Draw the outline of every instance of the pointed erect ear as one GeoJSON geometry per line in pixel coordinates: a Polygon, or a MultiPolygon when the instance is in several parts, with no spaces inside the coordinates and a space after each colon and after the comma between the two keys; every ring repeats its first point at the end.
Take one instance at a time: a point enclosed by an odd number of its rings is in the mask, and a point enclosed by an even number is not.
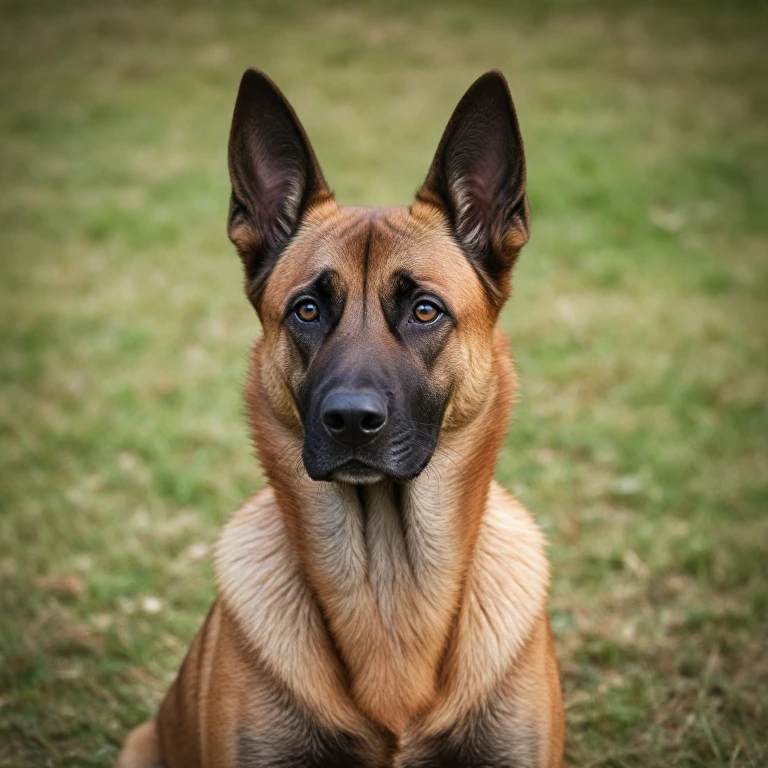
{"type": "Polygon", "coordinates": [[[307,137],[292,108],[274,83],[260,70],[249,69],[243,74],[235,106],[229,142],[228,164],[232,188],[228,225],[228,235],[239,251],[246,271],[246,290],[252,300],[257,301],[265,280],[285,246],[297,230],[303,213],[313,204],[332,197],[307,137]]]}
{"type": "Polygon", "coordinates": [[[475,266],[494,299],[500,305],[509,293],[509,275],[520,249],[527,242],[529,234],[529,210],[525,194],[526,173],[523,146],[516,114],[506,81],[498,70],[492,70],[479,78],[469,89],[456,108],[442,137],[425,183],[417,194],[417,198],[438,206],[448,215],[455,237],[475,266]]]}

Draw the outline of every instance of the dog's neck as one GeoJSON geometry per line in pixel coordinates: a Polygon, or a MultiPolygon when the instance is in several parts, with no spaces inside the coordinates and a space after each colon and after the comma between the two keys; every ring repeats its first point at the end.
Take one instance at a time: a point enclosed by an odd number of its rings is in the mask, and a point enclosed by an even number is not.
{"type": "Polygon", "coordinates": [[[268,410],[259,372],[259,348],[254,355],[249,404],[260,457],[276,496],[304,574],[326,618],[328,628],[346,671],[352,698],[367,716],[395,733],[433,702],[439,689],[441,667],[462,596],[463,587],[485,509],[496,460],[511,405],[513,370],[505,348],[495,361],[489,394],[472,422],[443,434],[428,468],[416,479],[399,485],[388,481],[365,486],[313,481],[305,474],[300,458],[301,437],[277,422],[268,410]]]}

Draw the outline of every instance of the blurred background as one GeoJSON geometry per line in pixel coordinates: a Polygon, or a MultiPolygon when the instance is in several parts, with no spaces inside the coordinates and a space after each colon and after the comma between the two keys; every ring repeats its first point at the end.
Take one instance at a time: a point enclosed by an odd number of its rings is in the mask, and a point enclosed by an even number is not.
{"type": "Polygon", "coordinates": [[[517,105],[527,149],[534,234],[515,272],[515,294],[501,319],[513,342],[521,379],[519,402],[498,468],[497,477],[529,506],[548,535],[554,572],[551,609],[566,694],[571,766],[765,766],[768,728],[768,278],[768,14],[764,3],[559,1],[528,3],[126,2],[1,0],[0,19],[0,766],[109,766],[127,729],[154,712],[213,596],[211,550],[223,521],[264,482],[247,438],[241,395],[249,347],[259,328],[242,292],[239,262],[224,234],[227,205],[226,141],[239,75],[248,64],[264,68],[292,100],[341,203],[406,204],[424,176],[444,125],[467,86],[490,66],[504,70],[517,105]]]}

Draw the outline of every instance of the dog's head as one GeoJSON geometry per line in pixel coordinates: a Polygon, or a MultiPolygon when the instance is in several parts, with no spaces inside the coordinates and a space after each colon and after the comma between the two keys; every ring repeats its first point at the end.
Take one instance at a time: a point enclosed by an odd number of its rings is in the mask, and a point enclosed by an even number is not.
{"type": "Polygon", "coordinates": [[[234,112],[229,148],[229,167],[232,185],[228,231],[245,267],[246,291],[263,324],[264,345],[261,375],[266,404],[281,422],[303,440],[303,461],[311,479],[359,483],[374,482],[386,477],[401,481],[416,477],[430,461],[442,431],[471,421],[488,397],[492,371],[493,339],[498,313],[509,292],[510,270],[528,237],[529,215],[525,192],[525,162],[518,124],[506,81],[498,70],[485,74],[470,87],[450,119],[426,179],[411,207],[374,209],[340,208],[329,190],[308,139],[293,110],[276,86],[261,71],[247,70],[242,79],[234,112]]]}

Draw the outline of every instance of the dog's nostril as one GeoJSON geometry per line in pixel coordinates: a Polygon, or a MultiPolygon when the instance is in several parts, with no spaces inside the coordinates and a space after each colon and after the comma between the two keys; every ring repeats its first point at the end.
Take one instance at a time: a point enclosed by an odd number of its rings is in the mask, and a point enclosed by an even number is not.
{"type": "Polygon", "coordinates": [[[339,431],[345,428],[345,420],[342,414],[336,411],[323,413],[323,423],[330,429],[334,431],[339,431]]]}
{"type": "Polygon", "coordinates": [[[360,425],[363,430],[367,432],[371,432],[379,430],[384,424],[385,418],[382,413],[365,413],[360,420],[360,425]]]}

